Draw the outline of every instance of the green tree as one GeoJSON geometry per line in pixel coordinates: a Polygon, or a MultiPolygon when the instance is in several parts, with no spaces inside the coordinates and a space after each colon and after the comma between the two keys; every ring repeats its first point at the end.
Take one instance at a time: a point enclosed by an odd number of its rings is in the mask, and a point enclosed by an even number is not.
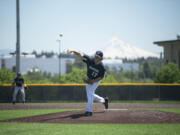
{"type": "Polygon", "coordinates": [[[2,68],[0,71],[0,84],[7,83],[12,83],[16,75],[17,74],[11,71],[11,70],[6,68],[2,68]]]}
{"type": "Polygon", "coordinates": [[[83,83],[83,78],[87,77],[86,76],[86,71],[87,70],[83,69],[84,70],[80,69],[73,67],[72,70],[72,72],[61,76],[61,82],[64,83],[83,83]]]}
{"type": "Polygon", "coordinates": [[[177,65],[173,63],[169,63],[169,64],[161,68],[159,72],[157,74],[155,81],[157,83],[174,83],[179,81],[180,79],[180,72],[177,65]]]}
{"type": "Polygon", "coordinates": [[[111,71],[113,74],[117,74],[118,72],[117,68],[114,66],[113,66],[111,70],[111,71]]]}
{"type": "Polygon", "coordinates": [[[27,79],[33,82],[34,81],[39,82],[37,81],[44,80],[43,73],[42,75],[41,71],[28,71],[26,77],[27,79]]]}
{"type": "Polygon", "coordinates": [[[146,78],[150,78],[151,76],[151,70],[148,62],[146,62],[148,61],[144,62],[143,67],[143,71],[146,78]]]}
{"type": "Polygon", "coordinates": [[[118,83],[118,82],[114,77],[112,74],[108,74],[102,81],[102,83],[118,83]]]}

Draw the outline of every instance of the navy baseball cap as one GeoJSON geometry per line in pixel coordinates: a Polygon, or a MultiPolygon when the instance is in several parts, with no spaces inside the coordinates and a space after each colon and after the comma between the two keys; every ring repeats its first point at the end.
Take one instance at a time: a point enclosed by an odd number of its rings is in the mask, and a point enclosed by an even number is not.
{"type": "Polygon", "coordinates": [[[18,71],[17,76],[21,76],[21,73],[19,72],[18,71]]]}
{"type": "Polygon", "coordinates": [[[103,52],[101,51],[96,51],[95,56],[102,58],[103,58],[103,52]]]}

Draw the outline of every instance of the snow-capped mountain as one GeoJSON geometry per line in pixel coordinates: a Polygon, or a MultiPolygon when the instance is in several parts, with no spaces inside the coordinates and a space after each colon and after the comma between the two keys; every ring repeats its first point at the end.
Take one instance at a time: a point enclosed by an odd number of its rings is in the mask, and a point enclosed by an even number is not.
{"type": "Polygon", "coordinates": [[[124,58],[133,59],[142,57],[146,58],[150,56],[153,57],[159,57],[158,55],[144,50],[131,45],[117,38],[114,38],[108,43],[108,47],[103,50],[104,54],[104,57],[108,57],[113,58],[117,57],[120,58],[124,58]]]}

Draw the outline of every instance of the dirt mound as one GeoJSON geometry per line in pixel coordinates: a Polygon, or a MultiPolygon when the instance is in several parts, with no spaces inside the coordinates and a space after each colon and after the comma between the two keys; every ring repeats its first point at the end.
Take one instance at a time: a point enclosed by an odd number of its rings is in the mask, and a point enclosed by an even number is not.
{"type": "Polygon", "coordinates": [[[180,123],[180,115],[178,114],[160,111],[153,111],[145,110],[147,111],[139,110],[120,110],[116,109],[114,110],[110,109],[112,110],[95,110],[93,114],[93,116],[90,116],[88,117],[84,115],[84,111],[77,111],[61,112],[55,113],[29,117],[12,119],[10,120],[5,120],[2,122],[25,122],[44,123],[180,123]]]}

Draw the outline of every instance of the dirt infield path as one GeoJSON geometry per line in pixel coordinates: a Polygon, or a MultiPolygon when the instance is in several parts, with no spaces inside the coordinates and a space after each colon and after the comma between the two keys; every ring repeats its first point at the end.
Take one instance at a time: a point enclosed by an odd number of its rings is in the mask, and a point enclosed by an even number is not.
{"type": "MultiPolygon", "coordinates": [[[[47,103],[43,104],[32,104],[26,103],[28,104],[18,104],[14,105],[10,104],[0,104],[0,110],[8,110],[25,109],[58,109],[75,108],[85,108],[86,106],[86,104],[78,104],[80,103],[74,104],[76,103],[72,104],[45,104],[47,103]]],[[[172,104],[109,104],[109,108],[180,108],[180,104],[174,104],[176,105],[172,104]]],[[[100,110],[104,109],[104,106],[102,104],[95,104],[93,105],[94,109],[102,109],[100,110]]]]}

